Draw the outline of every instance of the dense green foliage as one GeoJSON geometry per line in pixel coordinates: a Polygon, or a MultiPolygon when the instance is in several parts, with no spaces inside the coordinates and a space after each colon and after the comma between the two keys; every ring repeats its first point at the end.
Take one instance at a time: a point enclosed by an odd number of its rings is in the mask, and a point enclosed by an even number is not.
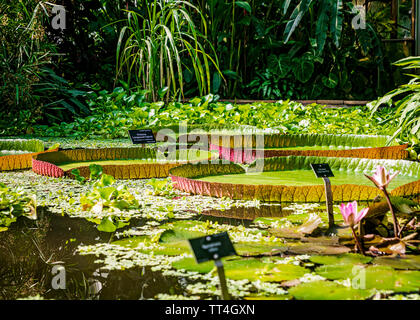
{"type": "MultiPolygon", "coordinates": [[[[2,117],[0,119],[0,126],[14,127],[25,126],[41,122],[67,121],[78,114],[83,115],[89,111],[79,98],[85,93],[80,90],[76,90],[72,84],[57,74],[57,62],[59,58],[57,46],[52,40],[49,23],[52,7],[52,3],[36,0],[16,1],[12,2],[1,0],[0,5],[0,93],[2,117]]],[[[82,83],[76,86],[83,87],[82,83]]]]}
{"type": "Polygon", "coordinates": [[[15,222],[19,216],[25,216],[32,219],[36,219],[36,199],[34,195],[30,195],[22,189],[18,188],[14,190],[12,190],[4,184],[0,182],[0,232],[7,230],[11,223],[15,222]]]}
{"type": "MultiPolygon", "coordinates": [[[[373,114],[377,113],[380,106],[384,104],[390,105],[394,103],[395,107],[390,114],[389,119],[390,121],[398,119],[398,129],[394,132],[394,137],[399,136],[403,136],[409,134],[415,144],[419,144],[420,140],[420,76],[417,74],[411,74],[411,79],[409,82],[390,92],[372,104],[371,107],[373,114]]],[[[413,70],[413,72],[420,68],[420,57],[409,57],[395,62],[395,65],[403,67],[407,70],[413,70]]]]}
{"type": "MultiPolygon", "coordinates": [[[[232,299],[420,299],[418,191],[419,162],[322,157],[283,157],[265,159],[265,174],[249,176],[257,162],[247,166],[232,163],[221,166],[188,164],[171,169],[175,176],[167,179],[133,179],[132,168],[125,168],[131,179],[117,180],[118,165],[144,160],[114,160],[112,177],[107,166],[116,155],[156,155],[154,148],[132,148],[127,131],[131,129],[153,128],[218,130],[224,132],[264,132],[269,141],[271,132],[283,133],[278,146],[309,143],[325,150],[333,147],[384,145],[389,135],[396,139],[393,144],[411,141],[411,159],[418,159],[420,86],[419,75],[404,75],[401,66],[411,71],[420,68],[420,57],[410,57],[410,40],[403,43],[382,40],[412,37],[411,0],[398,0],[398,22],[389,18],[395,13],[387,1],[366,1],[369,10],[365,27],[355,28],[353,22],[361,13],[352,0],[292,0],[268,1],[244,0],[0,0],[0,135],[37,137],[41,140],[0,140],[0,156],[41,151],[44,147],[70,149],[40,154],[36,160],[61,159],[58,168],[46,163],[40,172],[69,170],[76,179],[44,177],[30,170],[0,173],[0,298],[12,299],[33,296],[49,299],[216,299],[219,285],[213,262],[197,264],[186,239],[228,231],[238,256],[225,259],[227,282],[232,299]],[[321,183],[307,167],[316,161],[328,163],[337,174],[332,180],[335,199],[375,199],[358,230],[364,239],[358,249],[369,257],[353,254],[354,246],[346,218],[333,206],[336,230],[329,228],[325,204],[320,202],[324,194],[321,183]],[[378,164],[401,173],[393,183],[410,185],[393,190],[393,196],[384,200],[362,173],[369,173],[378,164]],[[199,193],[207,189],[203,182],[176,180],[176,176],[194,178],[226,173],[215,192],[218,197],[190,195],[180,190],[194,182],[199,193]],[[316,104],[303,105],[291,99],[319,100],[324,99],[372,100],[399,86],[368,107],[332,108],[316,104]],[[65,290],[51,290],[52,266],[66,269],[65,290]],[[54,28],[54,5],[65,5],[65,29],[54,28]],[[277,103],[224,103],[218,98],[274,99],[277,103]],[[320,185],[297,192],[284,186],[315,182],[320,185]],[[79,154],[81,162],[68,162],[68,155],[79,154]],[[231,187],[235,177],[248,188],[231,187]],[[288,182],[271,170],[284,169],[288,182]],[[276,192],[254,185],[265,181],[276,192]],[[354,288],[354,280],[362,280],[363,288],[354,288]],[[80,165],[90,167],[90,176],[80,165]],[[284,201],[305,201],[288,205],[284,201]],[[378,138],[355,135],[382,135],[378,138]],[[98,151],[91,148],[115,148],[98,151]],[[276,201],[271,206],[263,201],[276,201]]],[[[0,158],[20,164],[21,155],[0,158]]],[[[186,159],[181,151],[176,153],[178,159],[186,159]]],[[[199,152],[187,160],[202,158],[199,152]]]]}
{"type": "Polygon", "coordinates": [[[169,103],[159,102],[153,103],[145,102],[144,97],[141,93],[130,94],[122,88],[116,88],[113,93],[104,92],[92,95],[89,101],[93,114],[84,118],[77,118],[75,122],[58,124],[53,126],[33,126],[33,132],[39,136],[74,136],[79,137],[100,136],[108,138],[127,137],[127,130],[143,127],[163,127],[182,123],[190,125],[236,125],[247,125],[259,128],[273,128],[285,133],[325,133],[348,134],[368,134],[391,135],[394,130],[394,123],[391,122],[383,126],[377,126],[387,115],[388,110],[384,109],[377,113],[373,119],[369,119],[370,113],[367,108],[328,108],[314,104],[305,106],[299,103],[287,101],[281,101],[274,103],[233,104],[218,102],[215,96],[211,95],[201,98],[196,98],[186,103],[173,102],[169,103]]]}
{"type": "MultiPolygon", "coordinates": [[[[391,62],[408,55],[407,48],[394,44],[385,44],[380,41],[395,31],[389,20],[389,8],[385,5],[373,5],[368,13],[366,29],[353,29],[352,20],[358,13],[351,1],[330,1],[291,0],[260,2],[255,0],[226,2],[218,0],[124,1],[114,0],[66,1],[66,30],[54,29],[51,24],[53,18],[52,5],[60,1],[27,0],[13,1],[0,0],[1,51],[0,56],[2,114],[0,125],[16,133],[32,133],[33,124],[55,124],[85,117],[93,110],[88,109],[89,91],[112,90],[121,84],[127,92],[140,92],[149,101],[168,100],[215,94],[228,98],[299,99],[333,98],[372,99],[402,83],[400,72],[395,70],[391,62]]],[[[409,29],[407,22],[407,2],[401,4],[403,28],[409,29]]]]}
{"type": "Polygon", "coordinates": [[[44,145],[42,141],[34,139],[29,140],[17,139],[0,139],[0,150],[17,150],[21,151],[38,152],[44,151],[44,145]]]}
{"type": "MultiPolygon", "coordinates": [[[[205,18],[196,7],[186,1],[169,1],[156,0],[152,1],[140,1],[138,7],[128,13],[128,17],[121,31],[117,51],[117,69],[118,73],[126,72],[128,80],[127,87],[140,87],[146,90],[147,94],[154,102],[167,93],[167,97],[184,96],[184,85],[183,72],[187,70],[196,81],[199,95],[209,94],[211,89],[210,74],[210,64],[218,68],[214,58],[205,51],[204,44],[206,37],[207,24],[205,18]],[[201,17],[202,34],[193,21],[187,10],[201,17]]],[[[214,50],[211,44],[207,44],[213,54],[214,50]]]]}
{"type": "MultiPolygon", "coordinates": [[[[220,79],[215,75],[214,93],[229,97],[242,97],[269,99],[288,99],[342,98],[369,99],[374,98],[400,81],[399,75],[394,73],[395,79],[390,79],[389,74],[393,71],[389,63],[407,54],[396,44],[383,44],[380,39],[389,37],[389,31],[394,28],[389,18],[389,4],[371,5],[367,19],[366,28],[354,29],[351,21],[360,13],[350,0],[342,1],[332,0],[314,1],[310,0],[258,1],[197,1],[202,13],[207,17],[209,28],[208,33],[210,42],[215,46],[221,69],[227,81],[220,86],[220,79]]],[[[409,4],[405,3],[400,6],[405,8],[409,4]]]]}

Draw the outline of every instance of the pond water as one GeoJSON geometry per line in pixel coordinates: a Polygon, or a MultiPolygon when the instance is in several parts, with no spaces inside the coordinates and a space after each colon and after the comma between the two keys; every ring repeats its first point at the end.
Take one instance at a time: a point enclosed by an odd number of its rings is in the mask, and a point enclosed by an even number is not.
{"type": "MultiPolygon", "coordinates": [[[[76,252],[79,245],[93,245],[103,243],[109,243],[116,240],[111,234],[98,231],[95,224],[84,219],[55,215],[43,207],[38,209],[38,219],[34,221],[22,219],[11,225],[8,231],[0,233],[0,299],[8,300],[40,295],[45,299],[154,299],[158,294],[177,295],[191,295],[185,290],[186,284],[193,284],[197,281],[183,277],[166,276],[159,272],[152,271],[150,267],[135,267],[125,270],[118,270],[106,271],[99,269],[104,265],[96,262],[97,257],[90,255],[81,255],[76,252]],[[54,266],[64,266],[66,273],[66,289],[54,289],[52,285],[54,276],[58,273],[53,271],[54,266]]],[[[209,210],[197,216],[197,221],[207,221],[240,226],[249,227],[254,216],[285,216],[291,213],[287,209],[283,209],[279,206],[262,205],[261,209],[253,208],[252,213],[240,218],[246,210],[239,208],[224,211],[220,210],[209,210]]],[[[130,224],[125,230],[133,229],[145,225],[146,219],[131,219],[130,224]]],[[[219,298],[216,296],[208,295],[208,298],[219,298]]]]}
{"type": "MultiPolygon", "coordinates": [[[[19,219],[7,232],[0,233],[0,299],[15,299],[38,296],[47,299],[65,300],[70,299],[84,299],[127,300],[151,299],[180,296],[189,297],[193,296],[187,286],[196,285],[202,288],[208,285],[192,277],[183,275],[168,275],[160,271],[155,271],[150,267],[133,267],[121,270],[112,270],[100,269],[105,265],[97,262],[98,257],[94,255],[80,255],[77,251],[79,246],[106,244],[118,240],[118,236],[112,236],[108,233],[98,231],[95,224],[84,219],[56,215],[41,207],[38,213],[38,220],[19,219]],[[53,283],[57,273],[53,273],[54,265],[66,268],[65,289],[53,289],[53,283]]],[[[313,254],[317,254],[320,248],[336,249],[335,239],[323,237],[317,238],[307,237],[305,242],[287,238],[287,244],[291,246],[292,255],[283,255],[277,259],[297,259],[311,248],[313,254]]],[[[191,220],[227,224],[234,226],[253,227],[250,216],[240,217],[241,213],[231,209],[225,211],[209,210],[191,220]],[[223,217],[223,214],[235,215],[239,218],[223,217]]],[[[260,213],[257,208],[254,213],[268,216],[286,217],[300,207],[282,208],[278,206],[270,206],[262,205],[260,213]]],[[[144,226],[148,220],[141,218],[131,219],[130,224],[125,230],[135,229],[144,226]]],[[[218,299],[217,295],[201,292],[200,299],[218,299]]],[[[282,290],[277,285],[265,287],[267,296],[275,295],[269,290],[282,290]]],[[[274,268],[282,268],[280,274],[291,268],[300,268],[281,263],[274,268]]],[[[305,263],[307,272],[314,272],[316,264],[305,263]]],[[[320,206],[307,210],[314,212],[323,211],[320,206]]],[[[323,281],[324,285],[335,285],[331,282],[323,281]]],[[[251,265],[257,263],[255,259],[250,258],[251,265]]],[[[362,298],[356,295],[352,298],[362,298]]],[[[344,259],[353,259],[351,256],[344,259]]]]}
{"type": "Polygon", "coordinates": [[[267,204],[263,204],[258,207],[234,207],[224,211],[218,210],[209,210],[202,212],[203,215],[229,219],[226,223],[234,223],[238,221],[251,221],[259,217],[263,218],[286,217],[294,211],[292,209],[284,208],[278,204],[271,205],[267,204]]]}
{"type": "MultiPolygon", "coordinates": [[[[147,180],[120,180],[117,184],[124,184],[146,205],[142,209],[123,212],[123,216],[130,216],[130,224],[114,233],[98,231],[96,222],[87,219],[93,214],[80,210],[80,197],[90,190],[90,186],[67,178],[59,179],[38,176],[30,171],[0,173],[0,180],[9,186],[20,186],[36,194],[38,201],[38,219],[34,221],[21,217],[5,231],[0,233],[0,299],[13,299],[39,296],[45,299],[173,299],[185,298],[217,299],[218,276],[212,271],[213,263],[199,265],[205,272],[197,274],[197,265],[191,263],[192,258],[187,239],[209,233],[228,232],[240,257],[232,257],[225,263],[230,293],[237,299],[247,297],[262,298],[303,299],[308,291],[305,286],[305,281],[318,281],[312,293],[320,292],[320,287],[329,292],[322,299],[340,299],[345,292],[347,299],[365,299],[372,295],[370,287],[378,287],[398,291],[400,283],[407,287],[410,295],[419,291],[408,286],[415,281],[420,281],[420,262],[416,255],[416,262],[394,259],[378,266],[374,265],[376,258],[369,262],[362,260],[371,273],[368,279],[381,281],[390,280],[385,286],[373,282],[361,295],[334,281],[337,276],[342,283],[360,257],[348,256],[342,258],[337,255],[352,251],[354,246],[349,229],[340,226],[339,237],[327,236],[328,219],[325,213],[325,204],[268,204],[252,201],[244,202],[225,199],[186,195],[177,191],[163,196],[151,195],[152,189],[147,180]],[[337,275],[321,264],[330,263],[319,259],[318,255],[334,255],[338,261],[344,260],[347,269],[337,275]],[[302,224],[313,221],[313,212],[323,220],[317,231],[301,238],[299,229],[302,224]],[[56,275],[52,273],[54,266],[64,266],[66,273],[66,288],[55,290],[52,285],[56,275]],[[390,262],[397,265],[392,278],[388,278],[390,262]],[[330,292],[331,286],[340,291],[340,297],[330,292]],[[322,274],[328,279],[319,280],[322,274]],[[310,260],[315,256],[317,263],[310,260]],[[304,290],[304,295],[297,291],[304,290]]],[[[338,207],[334,206],[336,224],[343,223],[338,207]]]]}
{"type": "MultiPolygon", "coordinates": [[[[30,296],[40,295],[47,299],[149,299],[160,293],[175,294],[183,294],[182,280],[174,277],[166,277],[157,272],[153,272],[148,268],[133,268],[129,270],[104,272],[99,270],[101,264],[95,263],[96,257],[88,255],[84,256],[74,253],[79,245],[84,245],[108,242],[111,234],[99,232],[94,224],[84,219],[55,216],[43,208],[39,213],[39,218],[36,222],[21,218],[6,232],[0,233],[0,299],[15,299],[30,296]],[[64,267],[66,271],[66,289],[55,290],[52,286],[54,265],[59,265],[64,267]]],[[[133,219],[131,225],[138,225],[145,222],[133,219]]]]}

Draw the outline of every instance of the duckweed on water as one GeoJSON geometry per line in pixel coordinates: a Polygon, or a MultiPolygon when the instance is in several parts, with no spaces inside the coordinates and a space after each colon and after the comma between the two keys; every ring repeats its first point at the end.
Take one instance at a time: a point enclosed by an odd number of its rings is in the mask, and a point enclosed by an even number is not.
{"type": "MultiPolygon", "coordinates": [[[[130,193],[138,204],[138,208],[114,208],[110,210],[105,206],[100,210],[84,210],[82,197],[92,191],[90,184],[80,184],[76,181],[65,178],[58,179],[39,176],[29,171],[0,174],[1,181],[11,187],[20,186],[23,191],[37,195],[38,207],[46,207],[53,214],[63,215],[67,219],[79,218],[90,219],[102,219],[106,217],[116,217],[130,219],[130,225],[113,232],[110,243],[101,241],[88,245],[78,244],[75,253],[81,257],[91,257],[99,270],[116,271],[137,270],[144,267],[171,279],[183,279],[183,295],[162,291],[154,299],[214,299],[219,293],[219,281],[212,262],[197,265],[192,255],[187,239],[198,236],[228,231],[239,256],[225,259],[225,266],[230,294],[235,298],[244,299],[407,299],[418,299],[419,282],[420,277],[418,256],[412,254],[400,259],[388,257],[371,258],[351,253],[352,248],[339,243],[343,234],[333,237],[322,235],[329,223],[323,204],[291,204],[282,208],[288,215],[258,219],[246,223],[240,219],[236,225],[223,223],[221,219],[215,219],[199,214],[208,210],[220,211],[238,207],[258,209],[261,203],[257,201],[245,201],[188,195],[176,190],[160,193],[146,180],[133,180],[115,181],[116,185],[130,193]],[[278,237],[286,228],[299,230],[313,216],[318,216],[321,220],[311,232],[299,235],[297,239],[278,237]],[[366,272],[366,289],[356,289],[352,287],[351,277],[354,266],[366,272]]],[[[335,214],[336,224],[342,224],[341,215],[335,214]]],[[[339,213],[337,204],[334,208],[339,213]]]]}

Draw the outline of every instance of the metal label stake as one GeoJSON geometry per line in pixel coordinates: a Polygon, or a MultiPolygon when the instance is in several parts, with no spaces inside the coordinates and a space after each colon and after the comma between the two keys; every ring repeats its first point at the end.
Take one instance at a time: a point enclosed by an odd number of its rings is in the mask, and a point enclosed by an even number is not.
{"type": "MultiPolygon", "coordinates": [[[[221,295],[223,300],[230,300],[230,296],[228,290],[226,279],[225,275],[224,268],[222,261],[219,259],[217,259],[214,261],[217,268],[217,270],[219,278],[221,291],[221,295]]],[[[219,256],[217,255],[213,256],[215,257],[215,258],[219,256]]]]}
{"type": "Polygon", "coordinates": [[[325,188],[326,202],[327,211],[329,223],[329,228],[332,229],[335,225],[334,221],[333,204],[333,198],[331,184],[329,177],[334,177],[334,175],[329,165],[324,163],[325,164],[311,164],[311,166],[314,172],[318,178],[323,178],[325,188]]]}
{"type": "Polygon", "coordinates": [[[328,216],[329,224],[329,228],[332,228],[334,225],[333,204],[333,197],[332,192],[330,179],[327,177],[323,177],[325,189],[326,197],[326,204],[328,216]]]}
{"type": "Polygon", "coordinates": [[[214,260],[217,270],[220,283],[221,294],[222,300],[230,300],[224,268],[221,258],[234,255],[238,255],[237,254],[229,237],[227,231],[219,234],[208,235],[203,237],[193,239],[189,239],[190,245],[194,253],[197,263],[202,263],[210,260],[214,260]]]}

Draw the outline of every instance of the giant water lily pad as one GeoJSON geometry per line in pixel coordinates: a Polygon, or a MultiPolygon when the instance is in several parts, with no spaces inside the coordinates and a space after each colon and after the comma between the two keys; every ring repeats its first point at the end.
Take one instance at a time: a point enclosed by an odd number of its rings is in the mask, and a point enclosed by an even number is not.
{"type": "Polygon", "coordinates": [[[23,139],[0,139],[0,171],[6,171],[24,169],[30,168],[32,165],[32,157],[44,151],[44,144],[42,141],[35,139],[31,139],[27,140],[23,139]]]}
{"type": "Polygon", "coordinates": [[[212,140],[211,149],[218,151],[221,158],[227,160],[238,163],[250,163],[258,158],[267,158],[293,155],[298,156],[346,157],[351,158],[390,159],[408,159],[407,145],[398,145],[386,146],[389,137],[383,136],[349,135],[317,134],[298,134],[294,135],[274,134],[266,134],[264,135],[226,135],[212,140]]]}
{"type": "Polygon", "coordinates": [[[155,149],[134,147],[132,148],[115,148],[93,149],[84,149],[66,150],[44,154],[35,155],[33,158],[33,171],[39,174],[54,177],[61,177],[66,176],[73,177],[72,170],[78,169],[81,176],[87,178],[90,174],[89,166],[94,164],[103,166],[103,173],[111,175],[117,179],[163,178],[168,176],[169,169],[184,163],[207,160],[211,159],[212,155],[210,152],[197,150],[177,150],[173,154],[166,155],[161,153],[155,149]]]}
{"type": "Polygon", "coordinates": [[[170,174],[176,188],[189,193],[220,197],[228,197],[233,199],[252,200],[256,199],[271,202],[325,202],[325,193],[322,179],[317,179],[311,170],[310,163],[328,163],[337,177],[337,182],[332,178],[332,185],[333,199],[337,201],[372,200],[382,193],[363,174],[371,174],[380,165],[391,171],[400,171],[399,175],[393,180],[390,186],[392,196],[403,196],[420,194],[420,163],[401,160],[383,160],[290,156],[265,159],[263,163],[258,160],[252,164],[246,169],[239,165],[231,163],[190,164],[171,169],[170,174]]]}
{"type": "Polygon", "coordinates": [[[303,283],[290,289],[288,293],[296,299],[301,300],[363,300],[368,298],[374,294],[374,290],[369,290],[355,289],[350,287],[346,287],[342,285],[333,282],[327,281],[313,281],[315,282],[303,283]]]}
{"type": "MultiPolygon", "coordinates": [[[[237,280],[247,279],[251,281],[257,281],[255,280],[278,282],[300,278],[300,277],[309,272],[309,270],[299,266],[288,264],[279,264],[262,262],[260,259],[255,259],[252,258],[248,259],[224,259],[224,266],[227,278],[237,280]]],[[[202,273],[207,273],[212,271],[215,267],[213,261],[200,264],[197,264],[193,258],[185,258],[174,263],[173,262],[173,267],[190,271],[194,271],[202,273]]]]}

